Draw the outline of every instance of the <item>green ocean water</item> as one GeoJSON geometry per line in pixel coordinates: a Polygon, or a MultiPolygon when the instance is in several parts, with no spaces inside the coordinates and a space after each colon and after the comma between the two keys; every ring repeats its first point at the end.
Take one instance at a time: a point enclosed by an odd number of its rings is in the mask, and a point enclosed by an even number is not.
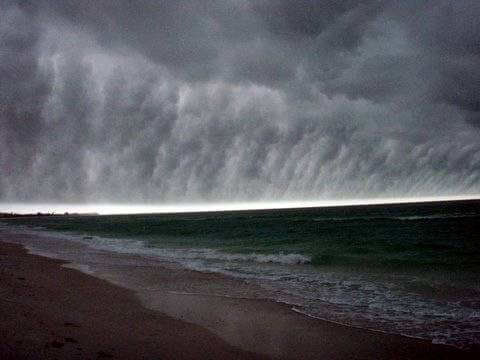
{"type": "Polygon", "coordinates": [[[360,265],[376,267],[410,267],[443,270],[461,267],[466,271],[480,271],[480,202],[476,201],[458,202],[341,207],[335,208],[247,211],[165,215],[135,215],[68,217],[40,217],[13,219],[6,222],[31,226],[39,226],[50,230],[82,233],[113,238],[134,238],[144,240],[147,247],[210,248],[233,254],[301,254],[308,258],[299,261],[317,265],[360,265]]]}
{"type": "MultiPolygon", "coordinates": [[[[298,209],[176,214],[160,214],[101,216],[62,216],[19,218],[1,221],[17,228],[54,234],[99,250],[146,257],[175,263],[190,270],[219,273],[253,283],[265,291],[264,295],[278,301],[289,303],[297,310],[307,315],[354,326],[430,339],[435,342],[465,347],[480,343],[480,200],[447,202],[298,209]]],[[[249,298],[253,294],[242,294],[249,298]]]]}

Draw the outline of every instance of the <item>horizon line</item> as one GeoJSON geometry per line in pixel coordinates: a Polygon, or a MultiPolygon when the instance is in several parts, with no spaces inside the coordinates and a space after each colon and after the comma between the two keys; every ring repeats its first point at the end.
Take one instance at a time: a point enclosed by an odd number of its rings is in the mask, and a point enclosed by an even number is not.
{"type": "Polygon", "coordinates": [[[168,204],[147,204],[101,203],[76,204],[72,203],[0,203],[0,213],[6,213],[29,214],[39,213],[53,213],[57,214],[72,213],[94,213],[100,215],[154,214],[168,214],[202,212],[237,211],[260,210],[270,210],[350,206],[367,205],[380,205],[410,203],[417,203],[451,201],[474,200],[480,200],[480,195],[458,195],[454,196],[440,196],[389,198],[371,198],[340,200],[307,200],[273,201],[227,202],[168,204]]]}

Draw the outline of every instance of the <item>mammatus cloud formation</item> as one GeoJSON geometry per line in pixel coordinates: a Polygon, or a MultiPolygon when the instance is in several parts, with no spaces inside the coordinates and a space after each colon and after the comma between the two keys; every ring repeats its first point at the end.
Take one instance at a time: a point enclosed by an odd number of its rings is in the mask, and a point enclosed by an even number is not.
{"type": "Polygon", "coordinates": [[[480,7],[478,0],[392,1],[220,0],[147,1],[1,0],[0,7],[0,201],[137,202],[290,200],[471,194],[480,193],[480,7]]]}

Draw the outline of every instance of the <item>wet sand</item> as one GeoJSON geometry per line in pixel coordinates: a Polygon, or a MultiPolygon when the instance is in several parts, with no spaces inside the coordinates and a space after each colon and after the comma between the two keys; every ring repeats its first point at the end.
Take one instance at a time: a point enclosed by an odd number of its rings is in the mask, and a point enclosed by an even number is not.
{"type": "Polygon", "coordinates": [[[167,293],[159,297],[138,299],[133,292],[69,268],[61,267],[65,262],[28,254],[21,246],[0,242],[0,359],[7,359],[221,359],[293,358],[302,359],[479,359],[479,353],[461,351],[448,346],[434,345],[426,341],[352,328],[310,318],[294,312],[288,306],[268,301],[167,293]],[[141,305],[147,305],[161,311],[152,311],[141,305]]]}
{"type": "Polygon", "coordinates": [[[196,325],[180,321],[144,308],[132,292],[84,274],[76,270],[60,267],[63,262],[27,254],[21,246],[0,242],[0,358],[4,360],[11,359],[100,359],[104,358],[123,359],[256,359],[260,357],[233,347],[207,330],[196,325]]]}

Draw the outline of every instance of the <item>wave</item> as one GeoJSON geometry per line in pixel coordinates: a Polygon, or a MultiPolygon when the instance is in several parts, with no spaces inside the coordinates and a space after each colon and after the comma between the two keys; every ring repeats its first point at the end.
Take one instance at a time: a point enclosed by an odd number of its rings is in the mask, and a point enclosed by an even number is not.
{"type": "Polygon", "coordinates": [[[207,248],[175,248],[157,247],[149,245],[145,240],[122,238],[109,238],[84,234],[75,234],[56,231],[52,231],[39,227],[34,228],[27,226],[17,226],[13,227],[6,225],[10,231],[17,231],[21,233],[40,234],[46,235],[55,238],[66,238],[99,250],[111,251],[121,253],[157,256],[167,260],[199,260],[216,261],[270,263],[289,265],[309,264],[313,259],[306,255],[295,253],[258,253],[254,252],[250,253],[230,253],[215,249],[207,248]]]}
{"type": "Polygon", "coordinates": [[[232,261],[250,261],[262,263],[274,263],[291,265],[298,264],[306,264],[311,262],[311,257],[300,254],[291,253],[289,254],[280,253],[278,254],[261,254],[257,253],[243,254],[231,254],[220,252],[219,251],[206,249],[208,253],[205,257],[207,259],[214,259],[232,261]]]}
{"type": "MultiPolygon", "coordinates": [[[[283,254],[285,253],[272,254],[250,253],[246,254],[232,253],[226,253],[219,250],[205,248],[195,249],[156,248],[141,246],[136,249],[137,252],[154,255],[164,258],[184,260],[199,260],[216,261],[239,262],[273,263],[288,265],[297,265],[311,263],[311,257],[305,255],[293,253],[283,254]]],[[[124,248],[122,245],[120,248],[115,247],[117,251],[124,252],[132,252],[132,247],[124,248]]]]}
{"type": "Polygon", "coordinates": [[[462,218],[477,217],[480,215],[476,214],[434,214],[430,215],[426,215],[420,216],[421,215],[413,216],[404,216],[394,217],[394,219],[407,221],[416,220],[440,219],[457,218],[462,218]]]}
{"type": "Polygon", "coordinates": [[[289,265],[294,265],[307,264],[312,261],[311,257],[306,255],[295,253],[285,253],[281,252],[277,253],[228,253],[220,250],[208,248],[170,248],[150,246],[145,240],[129,239],[107,238],[95,236],[75,235],[62,233],[61,235],[57,233],[56,236],[68,237],[73,240],[87,245],[96,249],[123,253],[145,255],[156,256],[166,260],[202,260],[211,261],[244,262],[271,263],[289,265]]]}
{"type": "Polygon", "coordinates": [[[399,220],[404,221],[438,219],[461,218],[479,217],[480,214],[432,214],[428,215],[422,215],[400,216],[394,216],[390,217],[386,216],[367,216],[359,217],[355,216],[351,217],[320,217],[311,219],[316,222],[321,222],[336,221],[340,222],[353,221],[361,221],[384,220],[399,220]]]}

